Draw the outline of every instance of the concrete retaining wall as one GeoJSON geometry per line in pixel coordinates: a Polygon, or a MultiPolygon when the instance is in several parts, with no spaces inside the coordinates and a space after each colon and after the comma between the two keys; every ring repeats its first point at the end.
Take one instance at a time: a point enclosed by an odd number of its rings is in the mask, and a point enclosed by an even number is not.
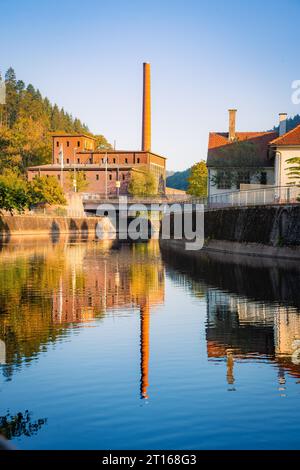
{"type": "Polygon", "coordinates": [[[253,243],[267,245],[274,247],[292,247],[300,246],[300,205],[288,205],[247,207],[222,209],[211,211],[205,213],[205,238],[212,240],[222,240],[241,243],[253,243]]]}
{"type": "Polygon", "coordinates": [[[113,233],[113,228],[109,219],[105,217],[101,218],[97,217],[55,217],[35,215],[34,216],[24,215],[6,215],[4,216],[0,216],[0,241],[5,242],[9,241],[12,236],[52,236],[59,237],[60,234],[70,234],[81,237],[85,239],[94,239],[96,236],[96,229],[99,234],[99,228],[105,239],[105,234],[113,233]]]}

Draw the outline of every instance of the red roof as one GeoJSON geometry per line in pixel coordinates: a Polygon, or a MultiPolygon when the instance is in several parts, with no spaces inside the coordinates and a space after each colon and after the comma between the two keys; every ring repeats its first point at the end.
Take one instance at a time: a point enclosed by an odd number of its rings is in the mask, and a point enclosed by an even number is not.
{"type": "Polygon", "coordinates": [[[231,145],[237,141],[247,141],[252,142],[258,146],[259,150],[259,154],[261,158],[261,162],[262,166],[266,166],[270,165],[269,160],[269,146],[271,142],[278,136],[278,132],[273,131],[271,132],[236,132],[236,140],[233,142],[229,141],[229,133],[222,133],[212,132],[209,134],[208,155],[207,162],[208,166],[213,166],[213,161],[218,155],[217,149],[218,150],[227,146],[231,145]]]}
{"type": "Polygon", "coordinates": [[[300,145],[300,125],[297,126],[297,127],[277,138],[272,141],[271,140],[271,145],[288,145],[286,146],[295,145],[300,145]]]}

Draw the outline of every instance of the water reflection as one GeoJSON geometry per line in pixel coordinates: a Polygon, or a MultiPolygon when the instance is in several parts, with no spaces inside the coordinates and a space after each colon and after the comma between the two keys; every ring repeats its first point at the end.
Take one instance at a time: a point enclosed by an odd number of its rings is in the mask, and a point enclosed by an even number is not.
{"type": "Polygon", "coordinates": [[[148,398],[148,376],[150,348],[150,317],[151,307],[164,303],[164,270],[160,255],[159,245],[155,242],[121,245],[114,241],[108,241],[91,244],[75,244],[63,243],[47,245],[23,241],[23,246],[8,245],[0,254],[0,363],[7,365],[3,369],[4,375],[10,380],[14,370],[21,366],[24,362],[29,363],[51,343],[66,335],[70,327],[83,326],[96,319],[100,319],[111,312],[125,309],[127,315],[133,307],[140,310],[141,398],[148,398]]]}
{"type": "Polygon", "coordinates": [[[5,379],[0,389],[2,401],[0,431],[10,438],[29,436],[33,446],[47,447],[49,442],[58,447],[78,445],[99,447],[99,431],[103,447],[123,447],[124,435],[128,436],[128,446],[137,444],[141,448],[156,448],[162,441],[168,447],[203,445],[208,429],[214,429],[222,446],[226,437],[229,446],[240,437],[240,415],[254,420],[252,440],[257,440],[257,426],[261,426],[259,436],[267,436],[268,432],[257,411],[259,405],[269,417],[268,425],[275,427],[278,414],[288,430],[293,428],[292,420],[297,420],[297,382],[300,376],[300,269],[297,263],[202,253],[196,254],[182,251],[173,243],[160,246],[158,242],[123,244],[114,241],[77,243],[61,240],[55,244],[22,240],[17,245],[10,243],[0,251],[0,367],[5,379]],[[270,390],[274,389],[282,407],[274,403],[270,390]],[[42,420],[32,420],[30,412],[14,413],[29,408],[34,418],[48,417],[42,420]],[[286,396],[289,386],[289,401],[280,399],[286,396]],[[150,406],[140,406],[140,398],[150,406]],[[223,407],[223,399],[231,406],[223,407]],[[290,406],[290,411],[283,408],[286,403],[290,406]],[[233,419],[236,426],[228,427],[233,419]]]}
{"type": "Polygon", "coordinates": [[[297,263],[285,260],[280,261],[212,253],[200,253],[196,256],[176,248],[176,257],[173,249],[172,244],[163,246],[163,259],[168,269],[169,276],[186,287],[196,296],[205,296],[207,309],[206,336],[208,359],[214,361],[227,361],[227,382],[231,391],[236,381],[234,370],[235,361],[248,361],[266,360],[272,362],[278,369],[278,377],[279,385],[284,384],[286,372],[295,377],[300,378],[300,268],[297,263]]]}

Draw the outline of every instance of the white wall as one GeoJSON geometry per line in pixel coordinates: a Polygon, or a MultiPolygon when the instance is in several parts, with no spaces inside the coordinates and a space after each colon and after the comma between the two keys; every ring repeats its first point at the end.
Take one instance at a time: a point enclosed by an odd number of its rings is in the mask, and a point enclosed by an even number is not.
{"type": "MultiPolygon", "coordinates": [[[[212,181],[217,172],[217,169],[210,168],[209,171],[209,193],[208,191],[209,196],[217,195],[218,194],[222,194],[235,191],[237,192],[240,190],[235,187],[230,188],[232,189],[218,189],[217,186],[213,185],[212,181]]],[[[266,172],[267,174],[267,185],[274,185],[275,181],[275,172],[273,167],[268,167],[266,168],[261,168],[260,171],[262,172],[266,172]]],[[[250,180],[251,183],[256,184],[258,183],[259,175],[257,180],[257,176],[252,177],[250,180]]]]}
{"type": "Polygon", "coordinates": [[[276,154],[276,165],[278,165],[278,171],[276,171],[276,186],[285,186],[290,184],[293,180],[288,178],[287,169],[291,164],[288,164],[287,161],[288,159],[296,157],[300,158],[300,147],[278,147],[276,154]]]}

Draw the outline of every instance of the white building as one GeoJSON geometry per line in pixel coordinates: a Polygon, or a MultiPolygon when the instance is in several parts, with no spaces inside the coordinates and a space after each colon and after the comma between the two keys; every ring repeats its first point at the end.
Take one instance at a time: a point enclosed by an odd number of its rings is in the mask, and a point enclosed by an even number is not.
{"type": "Polygon", "coordinates": [[[249,189],[264,186],[273,186],[275,183],[275,160],[276,148],[270,145],[279,135],[277,131],[265,132],[236,132],[236,110],[232,109],[229,112],[229,127],[228,132],[210,132],[209,138],[207,164],[208,168],[208,195],[211,196],[240,190],[241,189],[249,189]],[[244,147],[238,147],[237,143],[245,142],[244,147]]]}

